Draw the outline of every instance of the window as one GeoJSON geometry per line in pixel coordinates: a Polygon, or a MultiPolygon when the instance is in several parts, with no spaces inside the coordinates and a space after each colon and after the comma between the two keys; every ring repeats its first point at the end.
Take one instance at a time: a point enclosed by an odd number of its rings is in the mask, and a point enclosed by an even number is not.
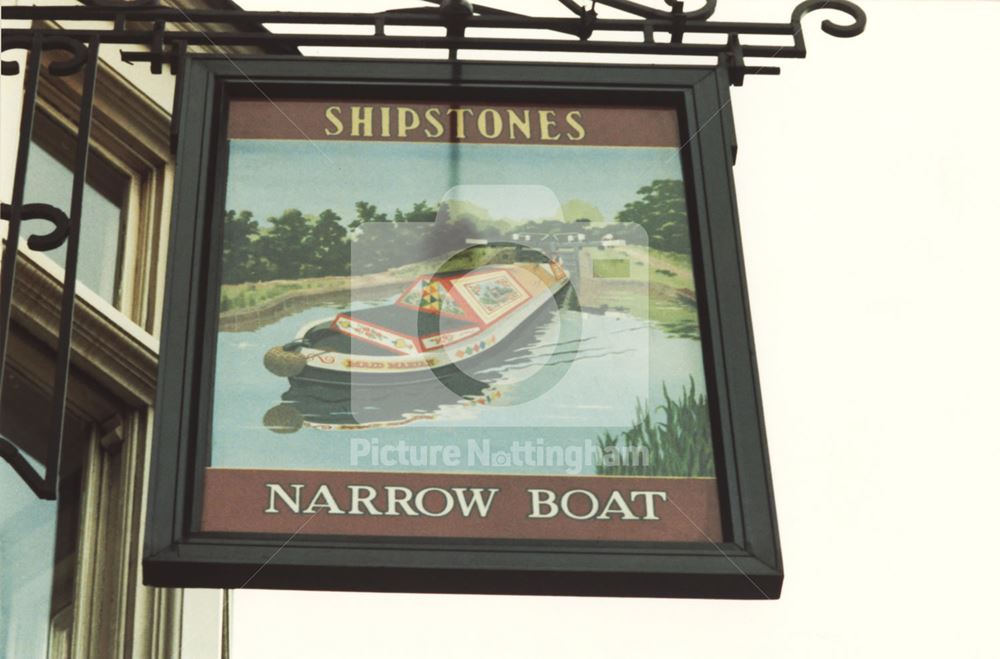
{"type": "MultiPolygon", "coordinates": [[[[122,252],[129,179],[91,148],[81,218],[79,257],[77,275],[78,281],[115,306],[120,304],[122,252]]],[[[69,214],[73,181],[72,170],[76,147],[76,137],[43,112],[36,115],[29,158],[24,199],[33,202],[51,204],[69,214]]],[[[27,221],[22,230],[24,236],[47,232],[50,227],[44,221],[27,221]]],[[[45,254],[61,267],[65,266],[66,244],[45,254]]]]}
{"type": "MultiPolygon", "coordinates": [[[[72,619],[77,543],[80,514],[82,471],[89,424],[70,412],[67,418],[58,502],[39,500],[6,463],[0,469],[0,489],[4,502],[0,510],[0,616],[0,655],[15,657],[42,656],[58,657],[69,656],[62,648],[68,648],[71,630],[64,621],[72,619]]],[[[4,393],[0,415],[0,432],[15,444],[38,466],[43,459],[50,430],[50,397],[25,372],[8,366],[4,375],[4,393]]],[[[14,349],[30,350],[16,341],[14,349]]]]}

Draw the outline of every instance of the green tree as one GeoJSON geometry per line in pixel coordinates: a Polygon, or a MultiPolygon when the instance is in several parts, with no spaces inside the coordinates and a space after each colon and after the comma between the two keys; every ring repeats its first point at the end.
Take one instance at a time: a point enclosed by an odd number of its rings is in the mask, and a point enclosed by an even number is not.
{"type": "Polygon", "coordinates": [[[689,254],[691,250],[684,185],[682,181],[670,179],[655,180],[638,190],[639,199],[629,203],[616,216],[617,222],[634,224],[643,228],[648,238],[648,245],[661,250],[689,254]]]}
{"type": "Polygon", "coordinates": [[[446,205],[441,207],[436,221],[427,231],[423,232],[421,244],[421,254],[426,257],[441,255],[450,252],[461,250],[467,247],[466,239],[480,237],[476,227],[471,219],[464,217],[454,217],[446,205]]]}
{"type": "Polygon", "coordinates": [[[237,215],[235,210],[226,211],[224,222],[223,271],[223,283],[232,284],[255,280],[256,275],[259,274],[260,266],[256,243],[260,236],[259,225],[253,218],[252,213],[246,210],[242,211],[237,215]]]}
{"type": "Polygon", "coordinates": [[[403,223],[420,222],[434,222],[438,214],[438,208],[431,206],[425,200],[415,204],[411,210],[404,213],[401,209],[396,209],[393,220],[397,224],[403,223]]]}
{"type": "Polygon", "coordinates": [[[330,209],[326,209],[312,222],[311,232],[306,239],[307,260],[302,263],[301,272],[303,276],[323,276],[348,274],[350,265],[350,252],[346,229],[341,222],[341,217],[330,209]]]}
{"type": "Polygon", "coordinates": [[[288,209],[278,218],[269,218],[270,228],[259,240],[262,255],[270,265],[270,275],[281,280],[301,277],[303,264],[310,264],[310,238],[314,224],[297,209],[288,209]]]}
{"type": "Polygon", "coordinates": [[[388,214],[379,211],[375,205],[364,201],[357,201],[355,205],[356,217],[348,226],[350,230],[351,273],[356,275],[377,272],[383,270],[388,260],[387,252],[392,246],[386,238],[387,228],[366,231],[365,226],[371,223],[389,223],[388,214]]]}
{"type": "Polygon", "coordinates": [[[359,201],[355,203],[356,213],[356,219],[349,224],[349,228],[355,230],[362,228],[364,224],[371,222],[383,222],[388,221],[388,217],[386,213],[379,213],[375,205],[364,201],[359,201]]]}
{"type": "Polygon", "coordinates": [[[357,218],[349,225],[352,229],[352,267],[355,274],[378,272],[408,263],[424,260],[465,246],[465,238],[474,234],[474,227],[467,221],[452,221],[447,206],[431,206],[425,200],[414,204],[410,210],[396,209],[390,222],[386,213],[380,213],[374,205],[362,201],[356,202],[357,218]],[[366,230],[366,226],[379,222],[385,222],[385,226],[366,230]]]}

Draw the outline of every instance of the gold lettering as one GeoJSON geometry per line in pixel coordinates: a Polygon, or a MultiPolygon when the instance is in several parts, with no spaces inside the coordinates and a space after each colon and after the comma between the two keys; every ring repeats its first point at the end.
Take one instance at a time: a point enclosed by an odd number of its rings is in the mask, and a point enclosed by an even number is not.
{"type": "Polygon", "coordinates": [[[381,129],[381,137],[391,137],[391,131],[390,116],[391,108],[387,107],[380,107],[381,129]]]}
{"type": "Polygon", "coordinates": [[[578,110],[567,112],[566,119],[567,122],[576,132],[572,134],[568,134],[568,139],[572,141],[580,141],[587,135],[584,127],[582,124],[582,112],[578,110]]]}
{"type": "Polygon", "coordinates": [[[362,135],[370,138],[373,134],[372,130],[373,108],[369,106],[360,107],[355,106],[351,108],[351,121],[352,125],[351,136],[357,137],[362,135]]]}
{"type": "Polygon", "coordinates": [[[420,124],[420,119],[418,113],[410,107],[399,107],[397,110],[397,132],[401,138],[406,137],[409,131],[417,128],[420,124]]]}
{"type": "Polygon", "coordinates": [[[440,120],[441,112],[439,108],[432,108],[434,107],[426,109],[424,116],[427,122],[433,126],[434,130],[433,132],[429,129],[424,129],[425,135],[429,138],[440,138],[444,133],[444,127],[440,120]]]}
{"type": "Polygon", "coordinates": [[[541,139],[545,141],[558,141],[561,137],[560,133],[551,134],[550,130],[555,124],[553,117],[556,111],[548,110],[541,110],[538,112],[540,123],[540,131],[541,139]]]}
{"type": "Polygon", "coordinates": [[[446,114],[453,115],[457,115],[457,120],[455,123],[454,137],[458,139],[465,139],[465,117],[473,112],[468,108],[449,108],[446,114]]]}
{"type": "Polygon", "coordinates": [[[344,126],[340,118],[341,108],[338,106],[331,106],[327,108],[325,115],[328,121],[333,125],[334,129],[332,130],[328,127],[324,129],[326,136],[336,136],[341,134],[344,130],[344,126]]]}
{"type": "Polygon", "coordinates": [[[496,109],[486,108],[479,113],[477,120],[477,124],[480,134],[488,139],[495,139],[499,136],[503,129],[502,117],[496,109]],[[487,121],[488,116],[492,118],[492,130],[488,130],[487,121]]]}
{"type": "Polygon", "coordinates": [[[510,125],[509,130],[509,137],[511,140],[515,139],[515,127],[519,130],[525,139],[531,139],[531,131],[530,112],[525,109],[520,117],[515,110],[507,109],[508,120],[510,125]]]}

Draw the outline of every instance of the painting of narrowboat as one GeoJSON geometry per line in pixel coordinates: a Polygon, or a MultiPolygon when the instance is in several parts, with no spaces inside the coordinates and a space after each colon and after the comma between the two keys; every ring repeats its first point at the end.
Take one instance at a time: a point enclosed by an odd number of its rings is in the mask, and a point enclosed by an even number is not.
{"type": "MultiPolygon", "coordinates": [[[[279,468],[500,472],[515,469],[565,475],[568,464],[545,459],[534,466],[493,461],[516,456],[522,442],[589,461],[604,446],[621,452],[648,445],[661,460],[640,474],[703,475],[705,470],[676,466],[672,446],[696,446],[699,457],[709,423],[700,402],[705,386],[694,255],[688,229],[686,191],[678,148],[574,144],[473,144],[361,139],[305,144],[299,140],[231,139],[224,214],[212,415],[212,467],[255,467],[264,464],[279,468]],[[458,463],[373,463],[379,449],[402,442],[414,449],[458,449],[458,463]],[[363,444],[373,449],[366,457],[354,449],[363,444]]],[[[597,474],[597,463],[578,469],[597,474]]]]}

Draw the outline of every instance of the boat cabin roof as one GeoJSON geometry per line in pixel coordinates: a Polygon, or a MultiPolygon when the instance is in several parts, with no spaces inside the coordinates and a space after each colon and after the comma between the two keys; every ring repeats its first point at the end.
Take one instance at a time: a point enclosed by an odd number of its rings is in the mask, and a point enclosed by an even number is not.
{"type": "Polygon", "coordinates": [[[477,334],[526,302],[547,286],[539,280],[533,284],[514,268],[485,267],[470,271],[437,273],[416,278],[391,305],[343,312],[335,318],[330,329],[336,329],[340,338],[328,337],[323,340],[340,342],[328,349],[345,347],[362,354],[415,354],[449,345],[477,334]]]}
{"type": "Polygon", "coordinates": [[[532,296],[521,284],[511,269],[499,267],[484,267],[478,269],[426,275],[418,278],[400,295],[395,304],[402,308],[419,311],[443,318],[451,318],[487,326],[526,301],[532,296]]]}
{"type": "Polygon", "coordinates": [[[397,305],[389,305],[344,313],[341,315],[375,326],[385,328],[397,333],[412,337],[420,337],[472,327],[477,327],[476,323],[465,320],[418,310],[415,314],[413,310],[397,305]]]}

